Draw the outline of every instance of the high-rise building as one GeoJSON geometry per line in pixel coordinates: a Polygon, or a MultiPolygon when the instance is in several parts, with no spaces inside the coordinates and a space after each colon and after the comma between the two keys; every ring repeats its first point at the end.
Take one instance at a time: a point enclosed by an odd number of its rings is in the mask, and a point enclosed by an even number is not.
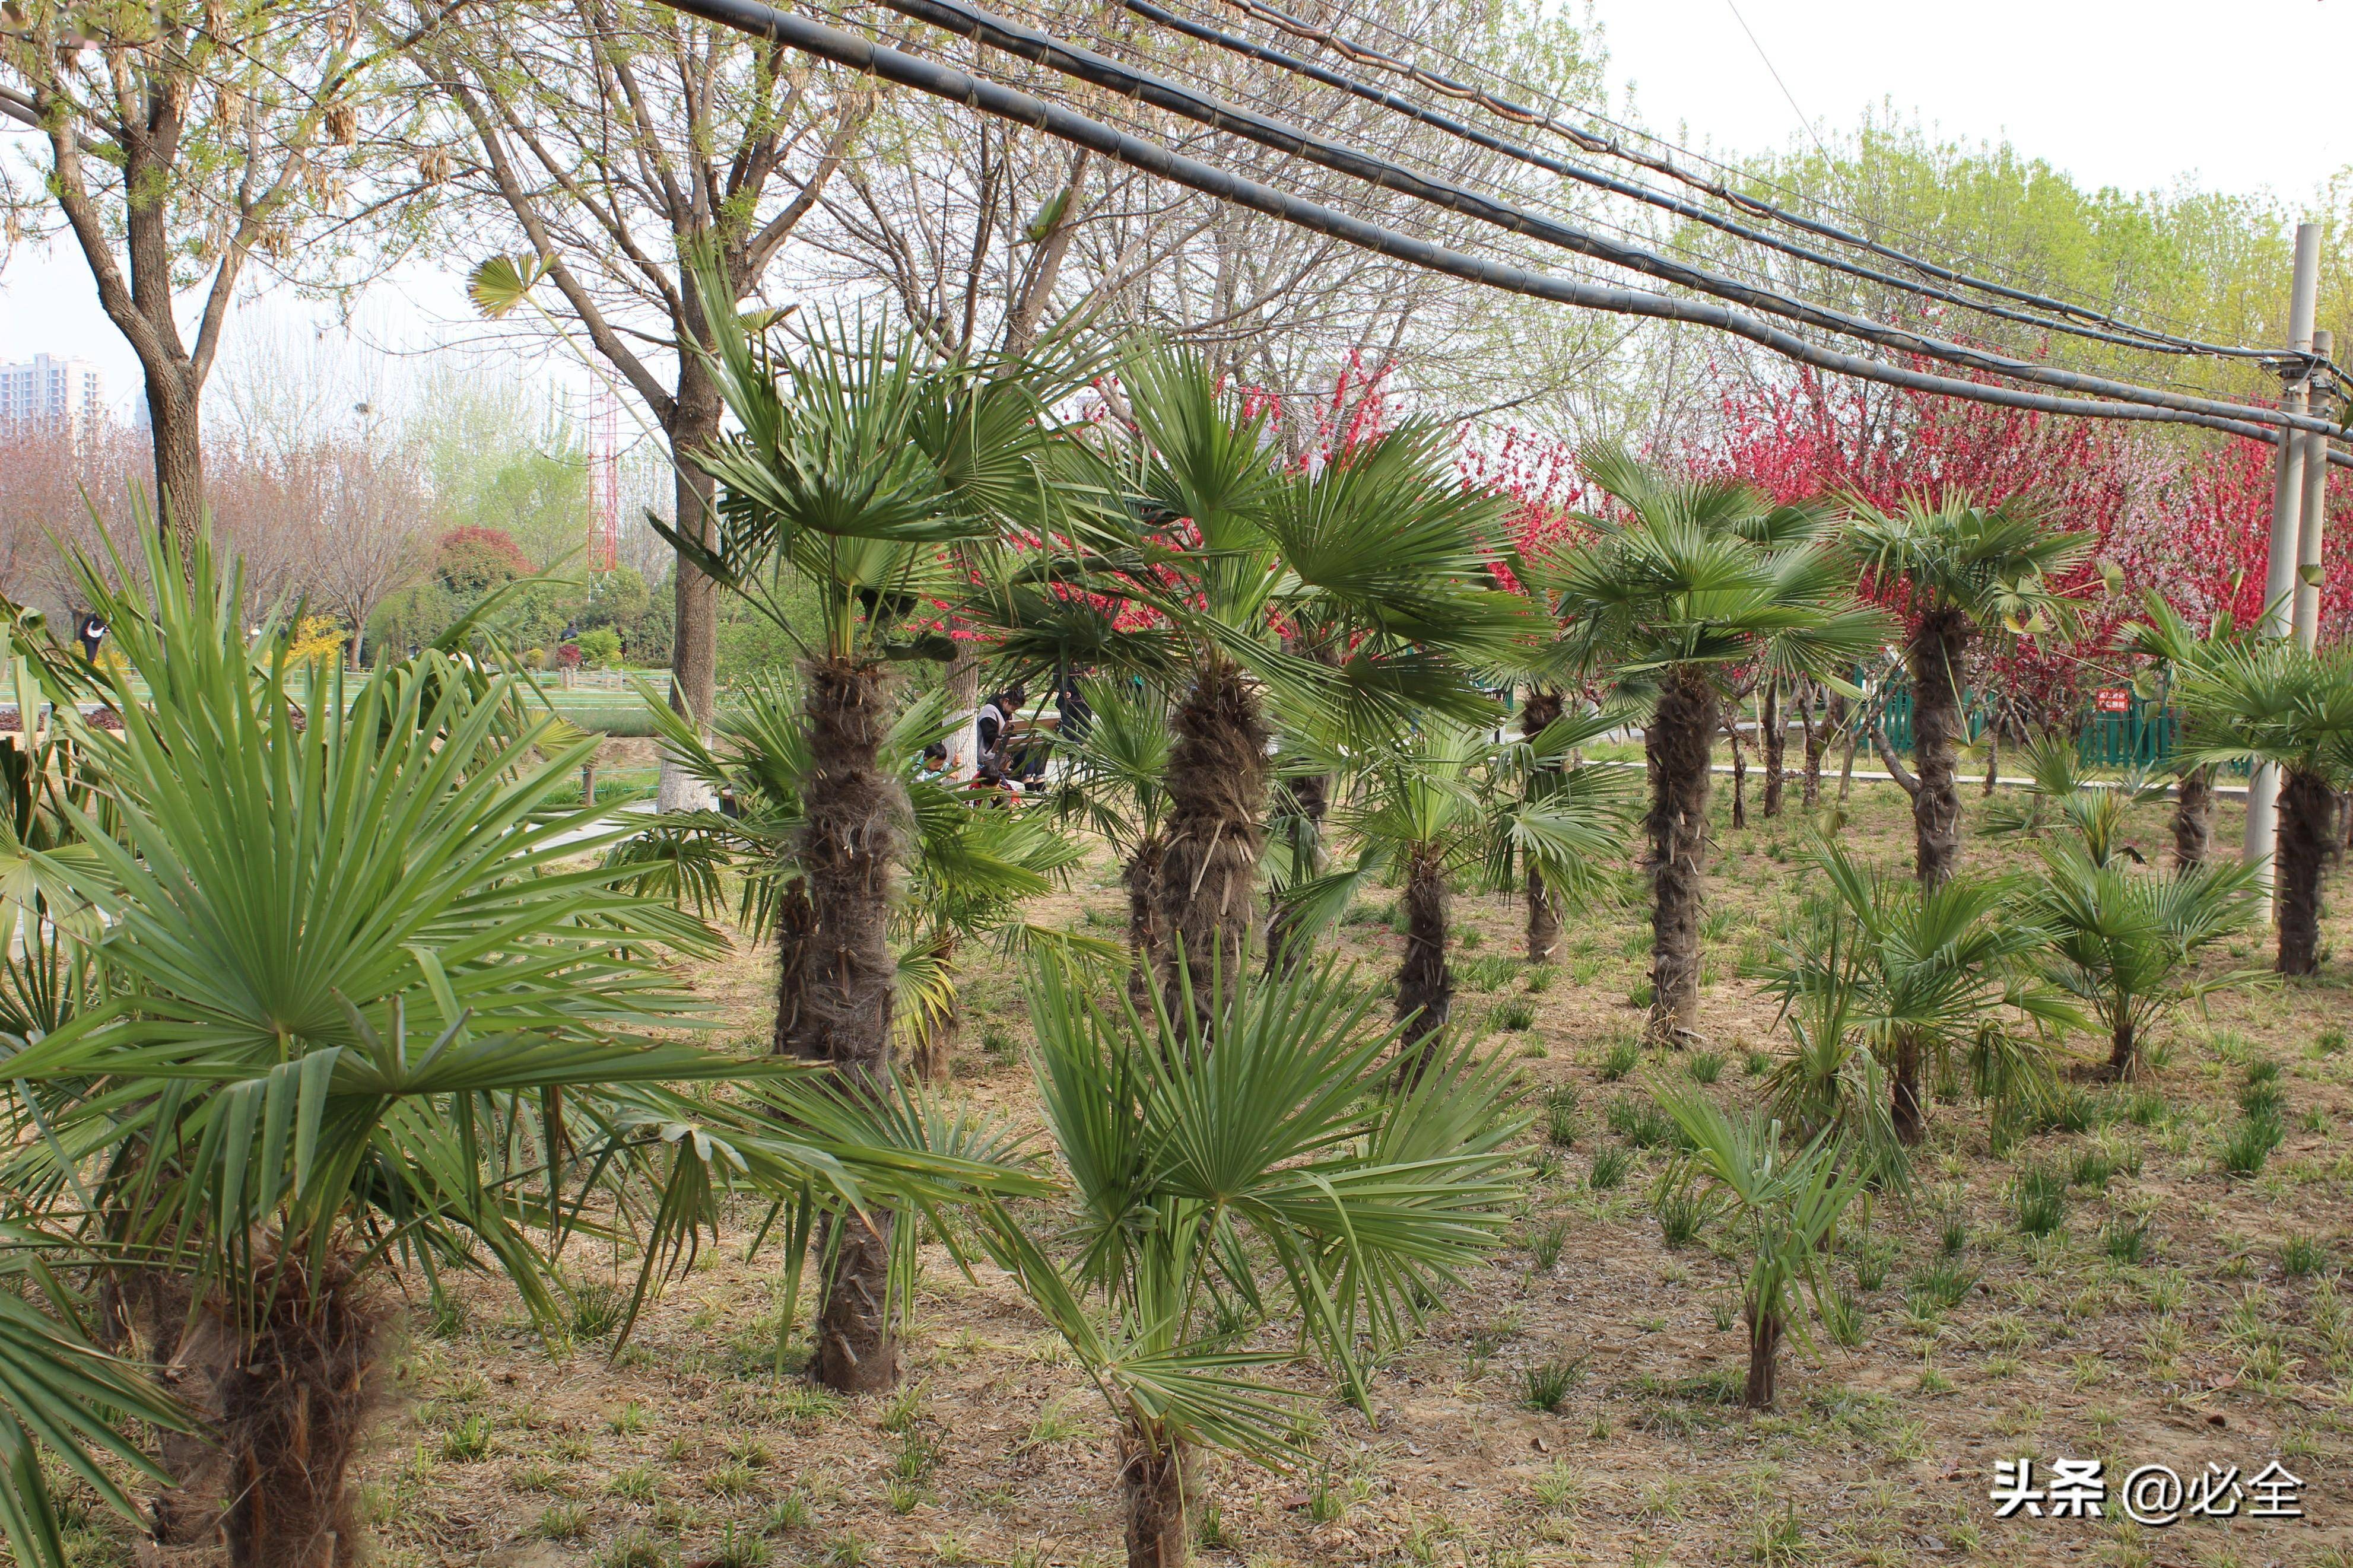
{"type": "Polygon", "coordinates": [[[101,421],[105,411],[101,374],[97,366],[87,362],[37,354],[28,363],[0,364],[0,428],[31,425],[47,427],[62,426],[78,432],[101,421]]]}

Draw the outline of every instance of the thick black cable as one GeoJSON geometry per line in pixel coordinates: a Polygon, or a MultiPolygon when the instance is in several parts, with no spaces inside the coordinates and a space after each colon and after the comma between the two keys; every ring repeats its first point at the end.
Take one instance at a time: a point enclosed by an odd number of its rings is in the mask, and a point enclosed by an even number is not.
{"type": "Polygon", "coordinates": [[[1358,179],[1585,256],[1791,321],[1959,367],[2094,396],[2326,435],[2338,433],[2334,422],[2310,415],[2168,392],[2035,363],[1813,303],[1635,246],[1624,245],[1248,110],[1219,102],[1169,80],[955,0],[879,0],[888,9],[1082,81],[1358,179]]]}
{"type": "Polygon", "coordinates": [[[1946,283],[1975,289],[2047,311],[2175,345],[2182,351],[2212,356],[2284,363],[2316,363],[2316,357],[2303,351],[2214,344],[2144,327],[2083,305],[1970,275],[1886,245],[1854,231],[1787,209],[1684,168],[1669,158],[1631,148],[1614,137],[1604,136],[1358,42],[1306,21],[1261,0],[1225,0],[1231,6],[1293,36],[1328,47],[1348,59],[1370,62],[1514,121],[1536,125],[1566,138],[1587,153],[1621,159],[1742,208],[1753,215],[1862,249],[1946,283]]]}
{"type": "MultiPolygon", "coordinates": [[[[1193,190],[1426,269],[1531,298],[1620,315],[1687,322],[1730,332],[1814,368],[1879,384],[2028,411],[2126,421],[2187,425],[2275,445],[2280,433],[2258,423],[2101,400],[2063,397],[1923,373],[1823,348],[1722,304],[1569,279],[1469,256],[1306,201],[1132,135],[1005,84],[878,44],[863,37],[786,13],[754,0],[662,0],[674,8],[1035,130],[1193,190]]],[[[2330,461],[2353,468],[2353,454],[2330,448],[2330,461]]]]}
{"type": "Polygon", "coordinates": [[[2039,330],[2052,331],[2137,352],[2209,357],[2206,350],[2172,339],[2113,331],[2063,317],[2021,310],[1970,298],[1937,284],[1904,278],[1799,243],[1729,217],[1703,204],[1516,142],[1364,80],[1175,13],[1149,0],[1121,0],[1129,12],[1195,39],[1334,88],[1480,147],[1577,182],[1658,208],[1804,261],[1866,281],[2039,330]]]}

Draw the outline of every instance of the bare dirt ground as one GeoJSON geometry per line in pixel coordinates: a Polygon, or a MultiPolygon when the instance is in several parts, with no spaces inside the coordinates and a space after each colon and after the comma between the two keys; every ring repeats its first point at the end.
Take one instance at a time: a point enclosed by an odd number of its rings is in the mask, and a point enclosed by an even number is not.
{"type": "MultiPolygon", "coordinates": [[[[1861,1314],[1844,1345],[1816,1324],[1812,1352],[1788,1352],[1776,1412],[1739,1409],[1738,1266],[1713,1236],[1671,1248],[1650,1200],[1664,1155],[1611,1131],[1610,1102],[1635,1090],[1608,1057],[1636,1038],[1647,930],[1638,901],[1575,910],[1564,958],[1539,992],[1517,955],[1521,908],[1503,899],[1459,899],[1462,1019],[1524,999],[1534,1021],[1492,1037],[1524,1062],[1534,1093],[1573,1084],[1582,1103],[1565,1149],[1531,1129],[1532,1174],[1512,1242],[1377,1380],[1376,1420],[1329,1399],[1312,1407],[1312,1467],[1280,1476],[1226,1462],[1208,1467],[1201,1556],[1213,1564],[1865,1563],[2353,1564],[2353,1298],[2338,1273],[2348,1259],[2350,934],[2339,914],[2318,982],[2229,993],[2159,1031],[2157,1069],[2131,1089],[2084,1083],[2076,1116],[1994,1157],[1982,1106],[1940,1100],[1913,1202],[1880,1202],[1835,1265],[1861,1314]],[[2112,1483],[2138,1464],[2237,1466],[2243,1479],[2275,1459],[2305,1480],[2303,1521],[2232,1518],[2153,1528],[2106,1517],[1998,1521],[1988,1497],[1997,1458],[2103,1458],[2112,1483]],[[2291,1131],[2258,1176],[2224,1175],[2216,1150],[2253,1061],[2278,1063],[2291,1131]],[[2038,1241],[2020,1234],[2013,1184],[2029,1164],[2070,1174],[2063,1229],[2038,1241]],[[1553,1413],[1529,1407],[1529,1374],[1555,1363],[1571,1388],[1553,1413]]],[[[726,1240],[667,1290],[617,1355],[607,1336],[548,1353],[499,1287],[471,1283],[439,1321],[419,1303],[394,1375],[395,1407],[364,1468],[376,1561],[393,1564],[1115,1563],[1121,1550],[1109,1418],[1050,1334],[1000,1279],[965,1280],[934,1248],[897,1397],[842,1403],[773,1369],[780,1265],[773,1246],[747,1263],[748,1205],[726,1240]]],[[[1746,1098],[1777,1039],[1772,1005],[1740,973],[1806,881],[1805,824],[1795,813],[1733,832],[1719,788],[1705,1049],[1647,1053],[1641,1071],[1720,1075],[1718,1092],[1746,1098]]],[[[958,1077],[976,1099],[1021,1117],[1029,1102],[1018,976],[976,976],[958,1077]]],[[[1841,839],[1877,865],[1908,868],[1909,822],[1892,786],[1859,783],[1841,839]]],[[[700,977],[751,1041],[765,1034],[765,956],[751,951],[700,977]]],[[[1111,868],[1096,865],[1039,918],[1115,936],[1122,905],[1111,868]]],[[[1385,974],[1398,943],[1377,906],[1341,931],[1335,945],[1385,974]]],[[[1971,836],[1975,868],[2021,862],[2030,849],[1971,836]]],[[[2220,967],[2268,963],[2260,937],[2212,960],[2220,967]]],[[[2168,842],[2154,806],[2137,819],[2151,858],[2168,842]]],[[[625,1280],[632,1262],[609,1252],[575,1266],[625,1280]]],[[[2237,843],[2229,805],[2217,841],[2237,843]]]]}

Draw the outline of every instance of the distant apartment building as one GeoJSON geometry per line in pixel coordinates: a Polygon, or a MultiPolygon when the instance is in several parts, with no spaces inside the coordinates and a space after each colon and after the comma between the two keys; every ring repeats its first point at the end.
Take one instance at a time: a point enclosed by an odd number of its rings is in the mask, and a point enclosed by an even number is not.
{"type": "Polygon", "coordinates": [[[101,374],[97,366],[87,362],[37,354],[28,363],[0,364],[0,429],[26,426],[61,427],[79,432],[102,422],[105,413],[101,374]]]}

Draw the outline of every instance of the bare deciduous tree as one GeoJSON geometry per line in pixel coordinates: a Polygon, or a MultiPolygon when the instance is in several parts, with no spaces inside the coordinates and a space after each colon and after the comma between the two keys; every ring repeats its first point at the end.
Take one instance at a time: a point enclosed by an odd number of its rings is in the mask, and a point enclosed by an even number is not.
{"type": "MultiPolygon", "coordinates": [[[[676,527],[691,538],[710,537],[712,481],[682,456],[709,445],[721,429],[722,401],[697,352],[712,342],[704,307],[681,258],[708,249],[740,296],[754,291],[855,143],[872,100],[864,84],[840,71],[811,69],[795,54],[640,0],[584,0],[578,5],[521,4],[485,13],[464,36],[445,35],[417,56],[427,81],[453,105],[472,148],[453,188],[468,199],[448,216],[486,250],[527,249],[598,358],[659,425],[673,459],[676,527]]],[[[676,572],[672,704],[707,728],[715,699],[716,585],[681,559],[676,572]]],[[[676,768],[663,770],[663,805],[683,805],[694,786],[676,768]]]]}
{"type": "Polygon", "coordinates": [[[64,0],[24,0],[0,36],[0,73],[21,86],[0,87],[0,112],[40,132],[48,153],[44,185],[91,276],[103,310],[140,360],[153,437],[153,463],[159,504],[183,536],[192,535],[205,501],[201,400],[235,302],[254,262],[301,274],[316,273],[345,253],[322,239],[396,199],[399,192],[355,189],[385,144],[374,134],[385,62],[464,2],[420,6],[417,33],[366,34],[357,0],[165,0],[133,7],[87,6],[64,0]],[[181,300],[197,294],[193,333],[183,328],[181,300]]]}

